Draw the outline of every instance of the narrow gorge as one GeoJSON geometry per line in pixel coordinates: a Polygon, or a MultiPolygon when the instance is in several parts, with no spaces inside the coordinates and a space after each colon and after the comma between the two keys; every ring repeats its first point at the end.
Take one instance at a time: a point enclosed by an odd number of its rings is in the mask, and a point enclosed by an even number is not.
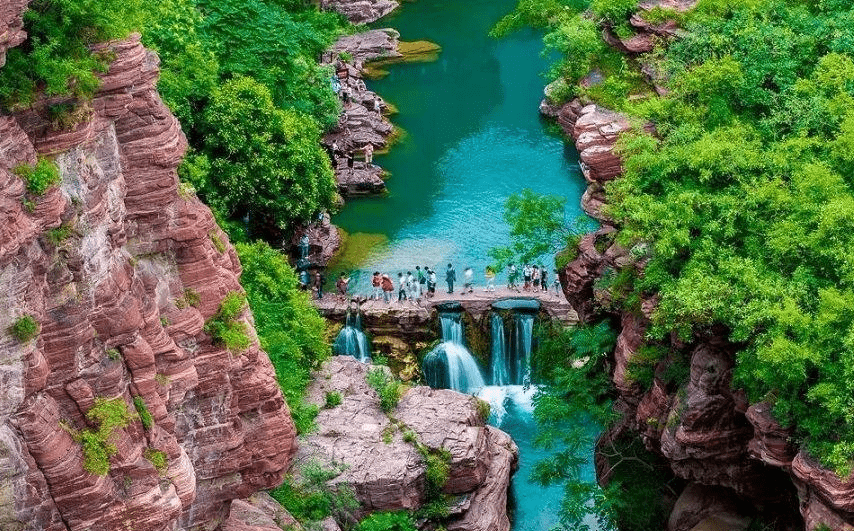
{"type": "Polygon", "coordinates": [[[854,7],[835,0],[417,0],[0,0],[0,494],[0,531],[773,531],[854,531],[854,263],[854,7]]]}

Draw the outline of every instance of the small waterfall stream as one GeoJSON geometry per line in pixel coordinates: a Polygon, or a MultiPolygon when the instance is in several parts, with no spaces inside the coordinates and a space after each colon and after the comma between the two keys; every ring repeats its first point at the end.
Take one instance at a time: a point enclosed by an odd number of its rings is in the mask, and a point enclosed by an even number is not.
{"type": "Polygon", "coordinates": [[[424,358],[423,369],[428,385],[435,388],[447,388],[466,393],[475,393],[486,385],[477,362],[464,343],[464,332],[461,314],[457,313],[446,312],[439,315],[442,331],[442,342],[438,345],[424,358]]]}
{"type": "Polygon", "coordinates": [[[531,385],[531,361],[533,337],[533,331],[534,315],[526,313],[516,313],[515,317],[514,340],[514,344],[515,350],[513,354],[516,363],[515,372],[515,379],[513,383],[522,385],[527,387],[531,385]]]}
{"type": "Polygon", "coordinates": [[[363,362],[368,362],[370,359],[370,350],[367,338],[362,330],[361,315],[360,311],[357,309],[353,311],[348,310],[346,316],[345,325],[339,333],[333,344],[333,350],[335,354],[352,356],[363,362]]]}
{"type": "Polygon", "coordinates": [[[502,386],[510,384],[510,378],[509,369],[510,365],[509,352],[506,346],[506,336],[505,332],[504,321],[501,315],[497,313],[492,313],[491,318],[491,327],[492,381],[493,386],[502,386]]]}

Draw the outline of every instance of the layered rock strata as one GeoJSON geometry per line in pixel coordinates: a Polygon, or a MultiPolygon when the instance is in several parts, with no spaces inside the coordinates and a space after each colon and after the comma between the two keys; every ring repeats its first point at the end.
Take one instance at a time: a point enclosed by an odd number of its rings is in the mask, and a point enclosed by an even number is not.
{"type": "MultiPolygon", "coordinates": [[[[46,101],[13,116],[0,116],[0,307],[0,376],[4,391],[0,401],[0,468],[5,472],[0,500],[0,525],[3,529],[105,531],[131,528],[140,531],[215,528],[228,516],[231,500],[279,483],[295,448],[295,431],[268,357],[254,341],[244,352],[230,352],[212,341],[202,328],[227,293],[240,290],[238,257],[208,210],[194,196],[180,192],[176,169],[187,146],[179,125],[155,91],[159,59],[133,37],[101,46],[115,57],[84,120],[69,129],[56,130],[49,120],[46,101]],[[79,435],[81,430],[97,428],[86,415],[99,398],[116,399],[133,413],[136,404],[151,415],[151,426],[144,427],[139,418],[113,433],[107,441],[115,446],[106,476],[87,472],[79,435]],[[58,166],[62,183],[35,197],[12,170],[22,163],[31,164],[44,155],[58,166]],[[24,315],[33,316],[41,328],[36,339],[21,342],[9,333],[9,327],[24,315]]],[[[241,315],[251,333],[251,314],[241,315]]]]}
{"type": "Polygon", "coordinates": [[[321,411],[316,420],[319,430],[302,441],[296,460],[297,465],[318,462],[325,467],[342,471],[330,484],[349,486],[360,504],[360,515],[375,511],[400,510],[418,510],[427,500],[427,469],[424,458],[416,447],[416,441],[433,451],[444,450],[450,454],[448,478],[442,487],[442,492],[455,497],[448,529],[456,531],[509,531],[509,523],[506,510],[508,481],[516,466],[518,450],[508,435],[486,424],[479,413],[475,398],[452,391],[415,387],[408,390],[393,410],[387,414],[382,411],[378,394],[364,379],[371,367],[344,355],[328,361],[309,389],[309,400],[320,406],[325,405],[327,393],[340,393],[342,404],[321,411]]]}

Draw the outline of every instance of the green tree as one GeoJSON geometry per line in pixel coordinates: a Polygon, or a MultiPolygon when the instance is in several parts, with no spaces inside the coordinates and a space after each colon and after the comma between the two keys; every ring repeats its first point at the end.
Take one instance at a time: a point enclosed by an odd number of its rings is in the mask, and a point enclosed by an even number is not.
{"type": "Polygon", "coordinates": [[[299,290],[296,275],[284,256],[262,241],[249,244],[240,242],[235,246],[242,265],[241,284],[246,291],[247,299],[252,310],[256,328],[262,347],[268,354],[274,367],[278,381],[290,408],[299,432],[304,433],[309,430],[317,408],[305,404],[304,393],[310,380],[311,371],[330,355],[330,347],[325,337],[326,323],[312,304],[307,293],[299,290]]]}
{"type": "Polygon", "coordinates": [[[335,187],[329,160],[319,147],[320,131],[311,118],[293,110],[283,110],[274,106],[269,91],[262,85],[249,77],[236,77],[215,90],[204,115],[206,136],[205,145],[211,159],[210,173],[194,184],[201,195],[216,208],[230,217],[247,214],[256,226],[270,225],[280,230],[288,230],[294,222],[307,222],[320,211],[332,206],[335,187]]]}
{"type": "Polygon", "coordinates": [[[492,248],[488,254],[495,260],[497,269],[501,269],[511,262],[522,263],[531,263],[566,246],[567,241],[574,238],[588,226],[588,218],[579,218],[573,223],[567,223],[564,213],[566,199],[556,196],[540,196],[528,189],[518,194],[512,194],[505,202],[503,219],[510,227],[511,246],[492,248]]]}

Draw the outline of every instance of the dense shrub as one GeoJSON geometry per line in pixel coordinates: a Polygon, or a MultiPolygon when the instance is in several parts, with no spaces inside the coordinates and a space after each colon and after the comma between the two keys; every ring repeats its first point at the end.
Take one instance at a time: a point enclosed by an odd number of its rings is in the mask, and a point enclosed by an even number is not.
{"type": "Polygon", "coordinates": [[[402,383],[398,381],[384,368],[377,367],[370,370],[365,378],[367,382],[377,393],[380,399],[380,405],[382,410],[387,413],[393,411],[397,405],[405,389],[402,383]]]}
{"type": "Polygon", "coordinates": [[[307,221],[318,212],[331,207],[335,190],[328,158],[318,142],[322,131],[336,122],[341,108],[329,82],[331,71],[318,65],[315,58],[347,27],[340,15],[320,11],[309,3],[262,0],[156,0],[154,13],[144,31],[144,43],[158,50],[163,64],[159,89],[165,101],[179,117],[190,144],[190,154],[180,169],[181,178],[193,184],[203,200],[211,206],[220,224],[235,241],[246,240],[244,218],[248,215],[251,236],[273,240],[290,231],[293,223],[307,221]]]}
{"type": "Polygon", "coordinates": [[[292,413],[298,432],[305,433],[311,429],[313,419],[317,412],[317,407],[306,404],[303,394],[310,380],[311,371],[319,367],[320,363],[330,356],[330,348],[325,339],[326,323],[312,304],[307,293],[299,290],[296,275],[283,255],[265,243],[257,242],[253,244],[237,243],[236,249],[243,268],[241,282],[252,310],[256,328],[262,347],[268,354],[275,369],[278,381],[292,413]]]}
{"type": "Polygon", "coordinates": [[[20,343],[26,343],[37,337],[40,330],[40,326],[33,316],[29,315],[25,315],[16,320],[9,329],[10,334],[20,343]]]}
{"type": "Polygon", "coordinates": [[[76,439],[82,443],[84,460],[83,467],[87,472],[98,475],[105,475],[109,472],[110,466],[109,459],[117,453],[117,448],[111,440],[115,430],[126,427],[135,416],[127,408],[126,402],[120,397],[112,399],[96,397],[94,405],[86,414],[87,419],[94,423],[98,427],[94,429],[86,429],[73,433],[76,439]]]}
{"type": "Polygon", "coordinates": [[[150,430],[154,423],[153,418],[144,400],[141,396],[134,396],[133,399],[134,406],[136,410],[140,420],[145,430],[150,430]]]}
{"type": "Polygon", "coordinates": [[[52,161],[40,157],[35,166],[30,166],[26,164],[17,165],[14,169],[14,173],[24,181],[28,192],[38,196],[42,195],[50,188],[58,184],[61,179],[58,168],[52,161]]]}
{"type": "Polygon", "coordinates": [[[324,467],[320,464],[312,461],[301,466],[296,474],[292,473],[287,476],[283,484],[270,492],[271,496],[283,506],[291,515],[302,523],[308,523],[320,521],[330,516],[335,516],[338,521],[348,521],[353,519],[352,513],[358,506],[354,493],[347,485],[343,484],[331,486],[328,482],[338,476],[341,471],[324,467]]]}
{"type": "Polygon", "coordinates": [[[336,189],[328,156],[319,148],[320,130],[310,117],[292,109],[283,110],[275,106],[267,88],[250,77],[236,77],[214,90],[204,115],[205,131],[205,149],[211,158],[210,173],[192,183],[201,197],[226,216],[247,214],[254,225],[270,225],[285,232],[294,222],[310,220],[322,208],[331,206],[336,189]]]}
{"type": "Polygon", "coordinates": [[[411,515],[403,511],[397,512],[386,512],[374,513],[369,516],[360,522],[356,528],[356,531],[416,531],[417,528],[411,515]]]}
{"type": "Polygon", "coordinates": [[[110,59],[108,55],[91,53],[90,45],[111,39],[124,37],[139,26],[142,19],[142,0],[33,0],[24,16],[25,26],[29,39],[23,44],[7,52],[7,63],[0,71],[0,102],[9,109],[30,106],[40,92],[48,96],[70,95],[80,99],[89,99],[101,83],[95,74],[105,69],[110,59]]]}

